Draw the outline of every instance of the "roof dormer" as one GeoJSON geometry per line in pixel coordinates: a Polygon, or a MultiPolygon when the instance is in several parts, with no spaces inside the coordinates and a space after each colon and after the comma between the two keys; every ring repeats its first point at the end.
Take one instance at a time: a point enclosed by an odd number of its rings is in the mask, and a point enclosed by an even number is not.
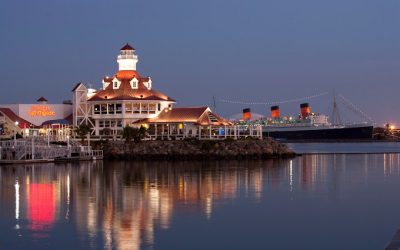
{"type": "Polygon", "coordinates": [[[138,79],[137,78],[133,78],[132,80],[131,78],[130,85],[132,89],[138,89],[138,79]]]}
{"type": "Polygon", "coordinates": [[[110,82],[103,79],[102,83],[103,85],[103,90],[107,88],[109,86],[110,82]]]}
{"type": "Polygon", "coordinates": [[[121,85],[121,81],[120,81],[116,78],[114,78],[112,82],[113,89],[119,89],[120,85],[121,85]]]}
{"type": "Polygon", "coordinates": [[[148,77],[148,81],[147,81],[143,83],[146,88],[150,90],[151,90],[152,86],[152,81],[150,77],[148,77]]]}

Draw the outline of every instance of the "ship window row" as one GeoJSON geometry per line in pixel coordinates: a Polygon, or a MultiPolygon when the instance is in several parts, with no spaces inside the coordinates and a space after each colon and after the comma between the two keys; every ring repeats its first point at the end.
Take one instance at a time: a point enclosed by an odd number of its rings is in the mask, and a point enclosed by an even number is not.
{"type": "Polygon", "coordinates": [[[98,104],[94,105],[93,113],[96,114],[122,114],[123,112],[126,114],[156,114],[157,111],[161,111],[161,104],[159,103],[125,103],[124,106],[124,111],[122,108],[122,103],[118,103],[114,104],[109,103],[107,104],[98,104]]]}
{"type": "Polygon", "coordinates": [[[122,120],[99,120],[99,128],[107,128],[122,127],[122,120]]]}

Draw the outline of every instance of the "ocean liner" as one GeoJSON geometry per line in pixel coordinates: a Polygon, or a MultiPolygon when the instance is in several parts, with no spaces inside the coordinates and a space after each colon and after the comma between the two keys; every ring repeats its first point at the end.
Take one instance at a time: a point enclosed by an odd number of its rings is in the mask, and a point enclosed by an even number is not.
{"type": "MultiPolygon", "coordinates": [[[[254,120],[251,119],[251,112],[249,108],[243,110],[243,120],[236,122],[239,124],[247,123],[258,124],[262,126],[263,136],[283,140],[348,140],[371,139],[373,131],[373,125],[369,123],[348,124],[344,124],[340,122],[335,122],[331,123],[328,121],[329,117],[325,115],[321,114],[312,113],[309,103],[302,103],[300,106],[300,113],[297,118],[289,117],[281,117],[279,106],[271,106],[271,117],[267,118],[262,118],[254,120]]],[[[333,115],[339,116],[336,107],[336,102],[334,102],[334,110],[333,115]]]]}

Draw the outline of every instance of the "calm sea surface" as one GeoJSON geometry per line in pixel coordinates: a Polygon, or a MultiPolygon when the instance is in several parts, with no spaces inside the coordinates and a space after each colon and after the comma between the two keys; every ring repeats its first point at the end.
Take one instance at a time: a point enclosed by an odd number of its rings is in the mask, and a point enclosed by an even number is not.
{"type": "Polygon", "coordinates": [[[383,249],[389,242],[400,225],[400,155],[395,153],[377,154],[313,154],[285,160],[231,162],[227,161],[219,162],[88,162],[79,164],[7,166],[0,166],[0,249],[364,249],[383,249]]]}

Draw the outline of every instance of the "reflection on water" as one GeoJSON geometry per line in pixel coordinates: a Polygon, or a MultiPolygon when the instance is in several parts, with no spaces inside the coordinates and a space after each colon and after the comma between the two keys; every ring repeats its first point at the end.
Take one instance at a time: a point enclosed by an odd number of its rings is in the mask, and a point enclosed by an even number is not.
{"type": "Polygon", "coordinates": [[[399,176],[400,158],[398,154],[364,155],[343,155],[307,155],[289,160],[237,162],[142,162],[138,163],[122,162],[87,162],[76,165],[31,165],[14,167],[8,166],[0,167],[0,222],[0,230],[8,232],[0,237],[0,248],[10,245],[40,249],[45,248],[54,248],[62,240],[64,248],[137,249],[154,247],[157,243],[157,232],[171,232],[170,236],[178,240],[180,235],[174,235],[174,219],[179,220],[180,215],[188,213],[203,221],[213,221],[213,214],[216,209],[222,211],[229,202],[249,202],[255,206],[264,206],[264,201],[280,202],[273,194],[279,194],[289,200],[299,199],[308,195],[336,200],[347,193],[343,192],[352,186],[368,182],[378,174],[384,178],[390,176],[399,176]]]}

